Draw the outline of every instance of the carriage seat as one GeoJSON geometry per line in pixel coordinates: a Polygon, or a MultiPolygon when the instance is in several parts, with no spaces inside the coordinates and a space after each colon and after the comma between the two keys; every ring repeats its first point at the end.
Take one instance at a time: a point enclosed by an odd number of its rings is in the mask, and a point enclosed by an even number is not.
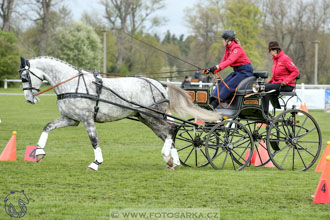
{"type": "Polygon", "coordinates": [[[259,77],[264,79],[268,78],[268,72],[266,71],[255,71],[257,72],[253,72],[253,74],[256,78],[260,78],[259,77]]]}
{"type": "Polygon", "coordinates": [[[253,76],[248,77],[242,80],[239,84],[237,88],[237,95],[245,95],[253,92],[252,87],[252,86],[256,81],[256,79],[260,77],[261,78],[266,79],[268,76],[268,72],[264,71],[257,71],[253,73],[253,76]]]}
{"type": "Polygon", "coordinates": [[[241,105],[242,101],[244,95],[248,94],[253,93],[252,86],[256,81],[259,77],[264,79],[268,77],[268,72],[262,71],[254,72],[253,76],[248,77],[242,80],[237,87],[237,92],[236,96],[234,100],[229,108],[217,108],[216,111],[221,113],[224,116],[230,117],[230,118],[235,116],[236,115],[237,115],[240,110],[241,105]]]}
{"type": "Polygon", "coordinates": [[[296,90],[296,84],[297,80],[301,79],[300,78],[300,74],[298,74],[298,75],[295,79],[295,88],[294,87],[293,91],[289,92],[280,92],[279,96],[280,95],[281,96],[296,96],[297,95],[295,90],[296,90]]]}

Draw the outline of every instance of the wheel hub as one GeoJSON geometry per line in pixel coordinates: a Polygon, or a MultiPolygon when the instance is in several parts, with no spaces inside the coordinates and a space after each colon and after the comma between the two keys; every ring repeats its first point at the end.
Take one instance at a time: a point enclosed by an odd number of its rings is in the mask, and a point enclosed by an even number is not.
{"type": "Polygon", "coordinates": [[[193,145],[196,151],[197,150],[198,150],[202,148],[203,142],[203,140],[199,137],[201,136],[196,136],[193,141],[193,145]]]}

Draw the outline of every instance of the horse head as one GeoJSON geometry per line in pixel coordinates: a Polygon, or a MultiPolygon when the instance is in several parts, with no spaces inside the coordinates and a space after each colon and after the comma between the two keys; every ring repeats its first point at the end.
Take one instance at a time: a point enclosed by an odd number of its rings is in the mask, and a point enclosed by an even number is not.
{"type": "Polygon", "coordinates": [[[31,66],[29,60],[25,60],[22,56],[21,58],[21,62],[19,71],[20,77],[22,81],[22,84],[25,98],[28,103],[35,104],[39,99],[34,95],[39,91],[44,79],[44,73],[40,70],[31,66]]]}

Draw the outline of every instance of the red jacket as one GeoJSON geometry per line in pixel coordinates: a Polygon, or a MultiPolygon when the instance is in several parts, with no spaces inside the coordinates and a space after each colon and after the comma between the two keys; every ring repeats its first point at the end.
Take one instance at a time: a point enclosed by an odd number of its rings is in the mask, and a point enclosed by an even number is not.
{"type": "Polygon", "coordinates": [[[273,57],[272,78],[267,82],[270,83],[280,83],[285,82],[290,86],[294,87],[295,85],[295,79],[299,74],[299,70],[295,65],[290,57],[289,57],[282,51],[280,51],[277,55],[273,57]]]}
{"type": "Polygon", "coordinates": [[[228,45],[226,46],[224,56],[219,65],[221,70],[229,66],[233,67],[235,66],[239,66],[247,64],[251,64],[251,62],[243,49],[240,44],[238,44],[234,41],[233,41],[228,45]]]}

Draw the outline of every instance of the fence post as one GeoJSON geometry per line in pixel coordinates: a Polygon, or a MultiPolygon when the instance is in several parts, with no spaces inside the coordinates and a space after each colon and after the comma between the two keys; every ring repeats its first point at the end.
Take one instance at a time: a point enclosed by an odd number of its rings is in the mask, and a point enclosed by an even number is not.
{"type": "Polygon", "coordinates": [[[5,79],[4,84],[4,89],[7,89],[7,79],[5,79]]]}

